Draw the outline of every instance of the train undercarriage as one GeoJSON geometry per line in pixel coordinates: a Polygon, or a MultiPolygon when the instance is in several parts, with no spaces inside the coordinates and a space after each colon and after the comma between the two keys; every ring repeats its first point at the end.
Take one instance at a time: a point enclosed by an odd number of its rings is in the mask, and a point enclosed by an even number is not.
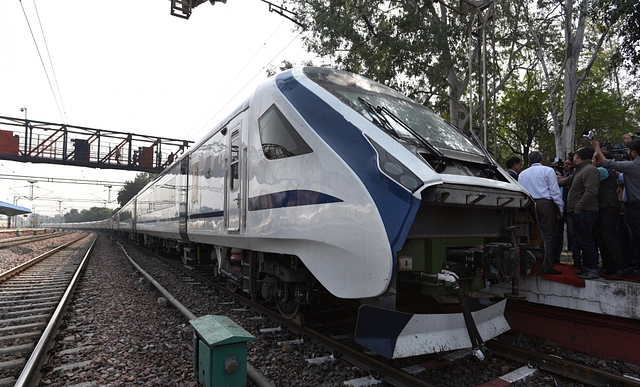
{"type": "Polygon", "coordinates": [[[321,294],[326,292],[298,257],[291,255],[257,252],[233,248],[200,244],[185,244],[178,241],[160,238],[142,234],[129,234],[129,239],[147,248],[155,253],[168,253],[179,256],[184,265],[194,267],[205,267],[212,277],[224,279],[228,289],[234,292],[244,292],[254,301],[261,301],[274,302],[281,315],[288,319],[294,318],[298,313],[301,306],[315,303],[321,294]]]}
{"type": "MultiPolygon", "coordinates": [[[[490,338],[509,329],[504,316],[505,302],[488,307],[477,302],[471,295],[489,283],[506,282],[531,273],[538,261],[539,251],[529,251],[530,243],[523,243],[521,228],[511,226],[502,230],[503,238],[464,237],[428,237],[410,236],[397,255],[397,268],[393,283],[388,292],[379,297],[361,300],[355,340],[364,346],[390,358],[404,357],[469,347],[474,348],[478,357],[482,356],[481,348],[486,337],[490,338]],[[403,328],[390,334],[398,337],[389,338],[390,331],[386,327],[396,321],[403,328]],[[371,321],[385,321],[385,325],[378,323],[372,326],[371,321]],[[463,337],[452,341],[452,337],[463,337]]],[[[282,316],[289,319],[295,318],[303,306],[317,304],[327,292],[297,256],[268,253],[201,244],[189,244],[142,234],[130,234],[130,238],[155,252],[170,252],[180,257],[185,265],[196,267],[206,267],[215,278],[224,279],[230,291],[246,293],[253,301],[273,302],[282,316]]]]}

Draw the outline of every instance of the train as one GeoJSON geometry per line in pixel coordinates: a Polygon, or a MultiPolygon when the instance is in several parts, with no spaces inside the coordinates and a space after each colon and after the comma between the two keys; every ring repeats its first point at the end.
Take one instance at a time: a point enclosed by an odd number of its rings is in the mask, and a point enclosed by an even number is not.
{"type": "Polygon", "coordinates": [[[254,299],[274,302],[282,315],[292,319],[305,307],[329,294],[339,299],[356,300],[360,304],[355,334],[356,342],[390,359],[471,347],[480,357],[484,342],[510,329],[504,315],[507,299],[496,301],[471,296],[493,283],[512,281],[516,298],[518,278],[534,274],[540,266],[544,251],[531,195],[495,161],[473,132],[457,128],[427,107],[382,84],[348,71],[319,67],[303,67],[286,70],[264,81],[248,98],[108,220],[77,224],[52,224],[48,227],[111,229],[155,251],[174,251],[189,265],[210,265],[233,291],[243,291],[254,299]]]}

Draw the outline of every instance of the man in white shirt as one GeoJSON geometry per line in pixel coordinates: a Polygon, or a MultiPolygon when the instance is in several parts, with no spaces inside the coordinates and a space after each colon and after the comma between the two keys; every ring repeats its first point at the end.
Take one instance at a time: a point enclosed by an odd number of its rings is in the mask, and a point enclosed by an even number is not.
{"type": "Polygon", "coordinates": [[[538,151],[533,151],[528,155],[530,167],[520,173],[518,181],[531,195],[535,202],[536,206],[536,213],[540,229],[544,242],[544,262],[541,268],[542,274],[561,274],[561,272],[554,269],[551,256],[553,251],[555,230],[558,219],[562,219],[564,208],[561,192],[559,188],[555,171],[550,167],[542,166],[543,154],[538,151]]]}

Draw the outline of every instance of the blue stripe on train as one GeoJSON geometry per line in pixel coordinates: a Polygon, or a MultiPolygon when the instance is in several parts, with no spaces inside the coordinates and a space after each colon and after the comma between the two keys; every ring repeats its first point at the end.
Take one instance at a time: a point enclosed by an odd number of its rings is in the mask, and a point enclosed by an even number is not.
{"type": "Polygon", "coordinates": [[[372,197],[378,209],[386,230],[393,254],[394,260],[397,252],[403,245],[419,206],[421,200],[415,198],[412,194],[380,172],[376,163],[377,153],[365,138],[361,130],[350,122],[318,96],[298,82],[293,76],[291,70],[277,75],[276,84],[282,93],[316,132],[349,166],[361,180],[372,197]]]}
{"type": "Polygon", "coordinates": [[[289,190],[280,192],[272,193],[249,198],[248,201],[248,210],[253,211],[277,208],[321,204],[341,202],[344,201],[333,196],[315,191],[307,190],[289,190]]]}

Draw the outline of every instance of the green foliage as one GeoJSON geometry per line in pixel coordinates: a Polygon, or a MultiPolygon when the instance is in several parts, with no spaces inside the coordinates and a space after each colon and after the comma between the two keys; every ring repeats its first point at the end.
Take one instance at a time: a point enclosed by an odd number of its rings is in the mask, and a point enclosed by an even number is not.
{"type": "Polygon", "coordinates": [[[268,77],[274,76],[276,73],[290,69],[297,66],[313,66],[315,65],[311,62],[313,61],[302,62],[299,64],[295,63],[286,59],[282,60],[281,64],[276,68],[276,66],[272,65],[269,66],[266,71],[268,77]]]}
{"type": "Polygon", "coordinates": [[[588,141],[582,137],[584,132],[594,131],[598,139],[603,142],[610,142],[617,145],[622,143],[622,135],[628,132],[634,132],[639,129],[633,119],[629,119],[631,106],[618,94],[609,69],[609,59],[604,52],[594,63],[589,77],[585,81],[579,90],[578,96],[575,138],[575,147],[588,146],[588,141]]]}
{"type": "Polygon", "coordinates": [[[540,81],[533,72],[527,72],[521,81],[513,78],[504,89],[504,95],[497,108],[498,116],[498,143],[500,151],[496,157],[502,165],[507,158],[515,155],[523,159],[523,165],[528,164],[528,154],[534,150],[540,151],[547,157],[555,158],[554,143],[554,138],[551,128],[551,123],[548,114],[548,98],[540,81]]]}
{"type": "Polygon", "coordinates": [[[595,14],[598,15],[602,24],[606,24],[617,23],[617,27],[614,32],[614,38],[617,42],[616,49],[612,57],[612,65],[616,67],[622,65],[636,75],[640,66],[640,2],[637,0],[595,0],[592,7],[595,14]]]}
{"type": "Polygon", "coordinates": [[[126,181],[124,186],[118,193],[117,200],[121,207],[131,200],[138,192],[152,180],[152,177],[147,173],[138,173],[133,181],[126,181]]]}
{"type": "MultiPolygon", "coordinates": [[[[301,0],[289,0],[302,23],[308,27],[303,39],[308,50],[328,60],[330,66],[360,74],[398,90],[417,101],[448,117],[456,126],[467,126],[469,109],[464,100],[469,91],[469,45],[472,44],[475,78],[477,80],[479,51],[481,32],[469,40],[469,31],[478,29],[478,22],[472,9],[467,13],[457,13],[439,2],[423,1],[301,0]]],[[[501,56],[509,56],[520,49],[525,30],[518,22],[522,20],[521,3],[517,2],[509,3],[495,2],[495,19],[499,25],[491,32],[496,41],[503,42],[503,49],[496,52],[501,56]]],[[[505,77],[509,76],[518,57],[514,55],[508,65],[501,68],[505,77]]],[[[491,69],[493,62],[488,61],[488,73],[493,76],[501,72],[496,68],[491,69]]]]}
{"type": "Polygon", "coordinates": [[[93,207],[88,210],[82,210],[80,213],[77,209],[73,209],[64,215],[64,220],[66,223],[85,222],[101,220],[108,219],[113,215],[114,211],[108,208],[100,207],[93,207]]]}
{"type": "MultiPolygon", "coordinates": [[[[617,61],[625,44],[630,44],[624,58],[637,64],[640,53],[640,2],[636,0],[540,0],[536,2],[506,1],[493,3],[494,13],[488,28],[488,46],[496,48],[487,50],[488,97],[497,92],[497,158],[501,161],[516,154],[525,160],[529,150],[540,150],[549,158],[582,144],[582,131],[595,128],[599,138],[614,142],[623,133],[636,131],[640,120],[640,89],[636,80],[625,78],[617,61]],[[608,37],[613,37],[612,47],[621,49],[601,58],[591,68],[591,63],[608,37]],[[611,84],[620,85],[621,92],[612,88],[611,84]],[[520,79],[509,83],[512,74],[520,79]]],[[[469,3],[446,0],[437,2],[420,0],[287,0],[307,29],[302,37],[307,49],[321,57],[326,65],[358,73],[387,85],[430,107],[459,127],[469,127],[470,91],[473,95],[473,103],[478,104],[480,69],[479,63],[482,32],[475,12],[461,13],[452,10],[469,3]],[[471,83],[469,77],[469,56],[472,60],[471,83]],[[474,39],[469,40],[469,29],[474,29],[474,39]]],[[[474,116],[479,117],[478,106],[472,106],[474,116]]]]}

